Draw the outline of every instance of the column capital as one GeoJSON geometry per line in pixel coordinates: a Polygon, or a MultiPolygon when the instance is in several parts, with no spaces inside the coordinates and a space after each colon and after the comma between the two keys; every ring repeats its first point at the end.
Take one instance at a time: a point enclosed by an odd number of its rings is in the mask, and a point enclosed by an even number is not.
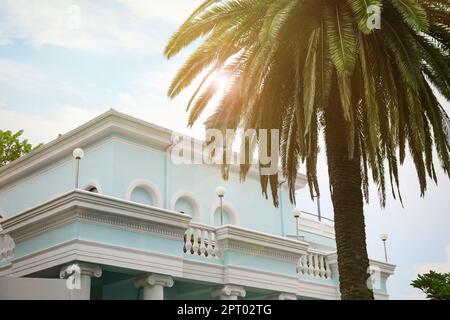
{"type": "Polygon", "coordinates": [[[102,274],[102,270],[100,266],[99,265],[81,262],[77,262],[70,264],[63,267],[60,272],[60,278],[65,278],[70,275],[76,271],[77,271],[82,275],[86,275],[86,276],[99,278],[102,274]]]}
{"type": "Polygon", "coordinates": [[[212,291],[211,296],[214,297],[219,297],[217,296],[224,297],[245,297],[246,295],[246,291],[243,287],[239,286],[230,285],[226,285],[221,288],[215,289],[217,290],[212,291]]]}
{"type": "Polygon", "coordinates": [[[173,279],[171,276],[159,274],[149,274],[151,275],[147,275],[136,278],[134,283],[137,288],[139,288],[149,286],[153,286],[157,285],[165,287],[172,287],[174,283],[173,279]]]}
{"type": "Polygon", "coordinates": [[[267,296],[267,300],[298,300],[296,294],[292,293],[286,293],[282,292],[284,293],[277,293],[267,296]]]}

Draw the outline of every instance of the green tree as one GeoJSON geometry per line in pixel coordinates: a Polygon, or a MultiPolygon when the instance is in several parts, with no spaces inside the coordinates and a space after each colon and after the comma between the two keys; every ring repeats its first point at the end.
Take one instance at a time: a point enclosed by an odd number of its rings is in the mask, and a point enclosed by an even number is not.
{"type": "Polygon", "coordinates": [[[416,288],[422,290],[426,294],[428,299],[435,300],[450,300],[450,273],[438,273],[433,271],[429,271],[431,272],[418,276],[416,280],[412,281],[411,285],[416,288]]]}
{"type": "MultiPolygon", "coordinates": [[[[387,182],[394,197],[401,199],[399,188],[398,165],[402,164],[408,148],[416,167],[421,194],[425,194],[428,176],[436,180],[433,158],[437,156],[444,171],[450,178],[449,157],[449,118],[433,93],[432,85],[448,100],[450,96],[450,60],[449,56],[450,20],[448,0],[206,0],[190,16],[168,42],[164,53],[169,59],[200,37],[199,45],[176,74],[168,91],[169,97],[174,98],[199,76],[203,77],[187,106],[190,113],[189,125],[193,124],[217,92],[214,77],[226,73],[230,80],[225,93],[208,123],[211,127],[221,129],[230,128],[281,129],[280,149],[282,174],[287,178],[291,201],[295,204],[294,191],[299,163],[306,163],[306,172],[311,192],[319,194],[316,165],[319,141],[324,136],[334,214],[341,298],[346,299],[373,299],[373,294],[366,286],[368,261],[363,208],[364,199],[368,201],[368,185],[370,176],[378,188],[381,205],[385,205],[387,182]],[[372,27],[372,18],[380,18],[381,29],[372,27]],[[372,14],[371,8],[381,8],[381,15],[372,14]]],[[[275,206],[277,203],[278,175],[261,178],[263,194],[267,197],[269,185],[275,206]]],[[[249,165],[241,165],[241,179],[245,178],[249,165]]],[[[254,143],[247,147],[257,150],[254,143]]]]}
{"type": "MultiPolygon", "coordinates": [[[[20,137],[23,135],[23,130],[19,130],[18,132],[14,133],[10,131],[4,131],[0,130],[0,167],[1,167],[32,151],[34,149],[32,145],[26,139],[21,141],[20,137]]],[[[38,148],[41,144],[35,147],[38,148]]]]}

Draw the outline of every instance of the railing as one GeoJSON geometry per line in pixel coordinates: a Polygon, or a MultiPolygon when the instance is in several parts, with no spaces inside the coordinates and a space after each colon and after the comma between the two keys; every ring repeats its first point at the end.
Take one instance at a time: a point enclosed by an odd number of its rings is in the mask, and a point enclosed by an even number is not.
{"type": "Polygon", "coordinates": [[[207,225],[200,224],[196,223],[191,223],[190,227],[189,227],[184,236],[184,244],[183,251],[187,254],[195,255],[213,258],[217,258],[220,253],[219,249],[216,243],[216,231],[214,227],[207,225]]]}
{"type": "Polygon", "coordinates": [[[334,223],[334,220],[323,216],[320,216],[316,214],[305,211],[301,211],[301,213],[307,215],[312,216],[319,220],[320,221],[321,221],[325,220],[329,222],[334,223]]]}
{"type": "Polygon", "coordinates": [[[314,252],[308,252],[307,254],[302,256],[299,260],[297,269],[298,273],[308,275],[319,277],[326,279],[332,279],[332,273],[330,265],[327,260],[327,256],[323,254],[314,252]]]}

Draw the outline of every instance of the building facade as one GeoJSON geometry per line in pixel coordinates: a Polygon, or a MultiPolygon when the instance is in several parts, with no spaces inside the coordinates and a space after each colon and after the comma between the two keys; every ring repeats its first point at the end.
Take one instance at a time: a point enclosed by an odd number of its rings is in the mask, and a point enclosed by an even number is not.
{"type": "MultiPolygon", "coordinates": [[[[171,152],[178,142],[173,132],[111,110],[95,119],[0,169],[0,193],[1,235],[11,237],[15,243],[14,252],[0,262],[0,298],[9,298],[20,292],[23,298],[101,299],[339,299],[339,279],[333,225],[301,215],[297,224],[292,215],[286,184],[281,183],[279,208],[274,207],[271,200],[262,198],[257,171],[251,171],[244,184],[240,182],[238,170],[231,167],[229,181],[223,181],[218,165],[176,164],[171,160],[171,152]],[[227,189],[221,206],[215,190],[220,185],[227,189]],[[84,157],[78,161],[71,154],[76,147],[84,149],[84,157]],[[75,178],[79,163],[79,179],[75,178]],[[221,219],[221,207],[223,212],[223,225],[221,219]]],[[[396,268],[392,264],[371,260],[372,284],[377,299],[388,299],[386,281],[396,268]]],[[[297,189],[305,187],[305,177],[298,175],[297,189]]]]}

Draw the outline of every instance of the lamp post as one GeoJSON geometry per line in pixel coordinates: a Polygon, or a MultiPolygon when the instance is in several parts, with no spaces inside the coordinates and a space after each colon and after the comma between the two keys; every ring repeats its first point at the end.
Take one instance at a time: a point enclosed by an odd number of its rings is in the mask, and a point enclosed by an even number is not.
{"type": "Polygon", "coordinates": [[[223,198],[225,194],[226,190],[223,186],[218,186],[215,190],[218,197],[219,197],[220,201],[220,220],[222,226],[223,224],[223,219],[224,221],[223,212],[223,198]]]}
{"type": "Polygon", "coordinates": [[[300,216],[301,212],[297,207],[294,207],[292,210],[292,214],[293,216],[296,220],[296,237],[298,241],[299,239],[298,220],[300,216]]]}
{"type": "Polygon", "coordinates": [[[380,236],[380,238],[383,242],[384,247],[385,261],[388,262],[387,252],[386,245],[386,241],[388,238],[388,234],[384,233],[383,232],[380,236]]]}
{"type": "Polygon", "coordinates": [[[73,150],[73,156],[75,159],[77,163],[76,172],[75,189],[78,189],[79,185],[79,177],[80,165],[80,161],[83,157],[84,156],[84,152],[81,148],[77,148],[73,150]]]}

